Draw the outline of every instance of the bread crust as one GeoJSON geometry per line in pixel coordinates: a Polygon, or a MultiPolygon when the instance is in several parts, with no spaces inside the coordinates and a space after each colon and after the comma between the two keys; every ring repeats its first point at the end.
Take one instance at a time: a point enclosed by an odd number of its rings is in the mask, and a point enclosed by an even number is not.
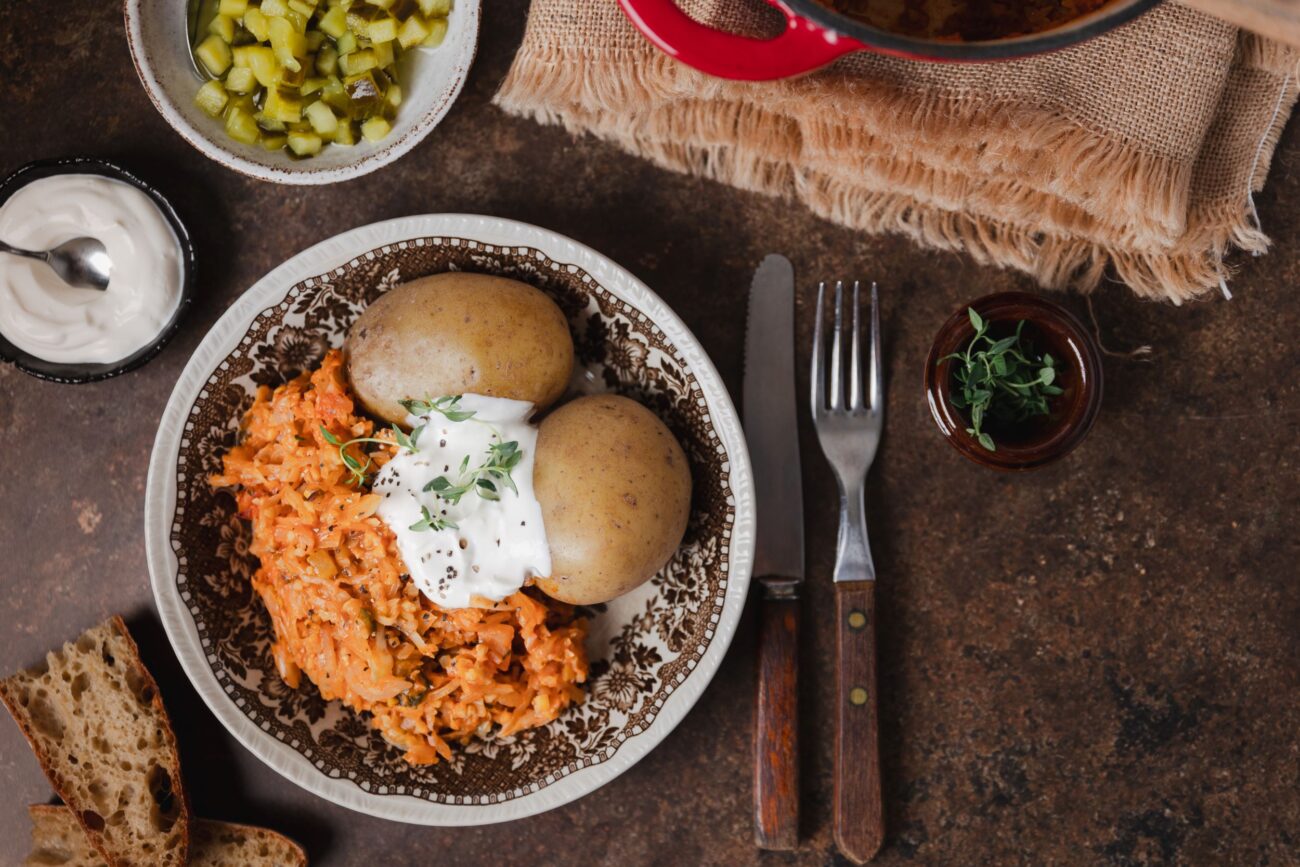
{"type": "MultiPolygon", "coordinates": [[[[277,861],[261,863],[254,861],[233,862],[226,860],[219,863],[240,863],[241,867],[307,867],[307,857],[301,846],[291,839],[270,829],[244,824],[194,818],[190,863],[196,867],[209,867],[218,858],[230,859],[244,854],[234,849],[227,851],[211,848],[208,841],[216,839],[219,835],[236,834],[267,843],[276,850],[277,861]]],[[[70,830],[74,831],[80,828],[73,811],[65,805],[36,804],[27,807],[33,822],[33,855],[54,841],[40,839],[37,828],[42,824],[57,823],[64,826],[61,831],[70,830]]],[[[85,852],[68,852],[74,858],[85,858],[97,854],[86,841],[85,852]]],[[[40,863],[33,860],[29,857],[30,863],[40,863]]],[[[69,862],[76,865],[84,862],[69,862]]]]}
{"type": "MultiPolygon", "coordinates": [[[[116,615],[88,630],[61,648],[64,653],[85,652],[76,647],[77,641],[106,627],[125,642],[130,657],[122,661],[132,669],[139,679],[140,688],[136,690],[137,698],[147,694],[147,705],[159,722],[163,742],[160,746],[165,762],[160,763],[169,774],[172,790],[178,806],[174,828],[179,828],[180,842],[171,851],[177,864],[185,865],[188,858],[191,814],[189,798],[184,786],[176,739],[156,682],[141,660],[137,646],[121,617],[116,615]]],[[[95,805],[82,802],[76,787],[55,765],[54,758],[45,747],[42,735],[35,729],[31,715],[21,702],[18,692],[24,679],[36,679],[44,676],[44,672],[28,670],[0,680],[0,697],[29,743],[41,767],[57,794],[67,805],[91,844],[112,867],[128,867],[132,862],[110,851],[103,832],[87,823],[87,813],[97,815],[95,805]]],[[[125,737],[136,737],[138,733],[133,732],[125,737]]]]}

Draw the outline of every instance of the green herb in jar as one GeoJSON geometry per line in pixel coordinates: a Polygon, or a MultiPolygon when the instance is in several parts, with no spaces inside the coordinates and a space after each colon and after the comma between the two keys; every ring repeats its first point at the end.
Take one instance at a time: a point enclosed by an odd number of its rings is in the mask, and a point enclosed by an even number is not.
{"type": "Polygon", "coordinates": [[[986,428],[986,422],[992,420],[1005,424],[1021,424],[1033,418],[1050,414],[1050,399],[1064,392],[1056,382],[1063,368],[1049,353],[1036,354],[1024,336],[1025,321],[1020,321],[1011,335],[997,339],[989,335],[990,324],[972,308],[967,309],[975,333],[964,352],[947,355],[938,362],[953,361],[953,387],[949,393],[950,404],[969,415],[970,425],[965,431],[989,451],[996,451],[995,441],[986,428]]]}

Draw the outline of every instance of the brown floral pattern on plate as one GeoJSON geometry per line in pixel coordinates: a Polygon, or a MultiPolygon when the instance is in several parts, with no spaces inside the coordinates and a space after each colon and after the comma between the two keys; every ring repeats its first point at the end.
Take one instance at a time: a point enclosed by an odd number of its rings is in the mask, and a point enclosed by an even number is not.
{"type": "Polygon", "coordinates": [[[352,781],[367,793],[408,795],[444,804],[493,804],[536,792],[578,769],[606,761],[651,724],[665,700],[699,662],[713,638],[726,594],[730,537],[736,516],[725,455],[696,379],[656,325],[641,311],[610,293],[579,267],[556,262],[530,247],[500,247],[462,238],[423,237],[383,246],[288,289],[281,302],[259,312],[236,348],[219,362],[189,412],[176,464],[177,493],[170,542],[178,560],[177,589],[194,622],[209,665],[222,689],[254,724],[308,759],[322,775],[352,781]],[[695,485],[691,520],[684,543],[668,566],[645,587],[594,610],[588,647],[592,663],[586,701],[548,726],[507,738],[482,738],[456,749],[452,759],[433,766],[410,766],[359,714],[337,702],[326,702],[308,681],[295,691],[282,682],[270,657],[271,623],[247,581],[257,564],[248,549],[248,528],[234,513],[233,497],[209,488],[207,478],[239,435],[239,423],[258,385],[276,385],[316,366],[328,348],[341,345],[351,323],[370,302],[402,281],[451,270],[478,271],[524,280],[550,294],[569,318],[577,356],[576,390],[613,390],[641,400],[659,414],[678,437],[691,461],[695,485]]]}

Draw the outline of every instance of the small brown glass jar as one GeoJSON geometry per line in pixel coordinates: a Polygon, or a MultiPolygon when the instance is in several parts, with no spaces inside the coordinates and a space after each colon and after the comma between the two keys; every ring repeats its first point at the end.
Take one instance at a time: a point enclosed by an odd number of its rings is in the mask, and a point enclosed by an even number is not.
{"type": "Polygon", "coordinates": [[[1075,316],[1055,303],[1035,294],[1014,292],[988,295],[958,309],[940,328],[928,355],[924,381],[931,413],[947,441],[965,457],[981,465],[1006,471],[1036,468],[1064,456],[1081,442],[1093,425],[1101,403],[1103,386],[1102,359],[1095,341],[1075,316]],[[954,384],[952,359],[939,361],[952,353],[964,352],[975,333],[966,308],[971,306],[989,325],[989,334],[995,338],[1012,334],[1020,320],[1026,321],[1024,336],[1036,353],[1050,353],[1057,362],[1057,384],[1064,392],[1051,399],[1049,416],[990,431],[997,449],[989,451],[967,432],[971,422],[964,411],[953,406],[949,397],[954,384]]]}

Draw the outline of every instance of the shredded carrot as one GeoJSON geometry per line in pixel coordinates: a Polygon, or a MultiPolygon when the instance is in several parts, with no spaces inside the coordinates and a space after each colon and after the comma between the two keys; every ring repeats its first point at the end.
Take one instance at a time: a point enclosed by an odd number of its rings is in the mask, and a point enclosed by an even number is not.
{"type": "MultiPolygon", "coordinates": [[[[344,375],[342,353],[330,351],[318,370],[272,390],[262,386],[245,418],[242,441],[223,457],[223,471],[211,478],[212,485],[234,490],[241,516],[252,523],[252,551],[261,562],[251,581],[272,619],[276,637],[272,652],[284,682],[296,689],[304,672],[326,699],[340,699],[350,707],[370,713],[370,722],[414,764],[430,764],[451,756],[449,743],[465,743],[475,736],[506,736],[553,721],[567,706],[581,701],[588,667],[584,647],[587,624],[568,606],[522,589],[490,608],[442,609],[422,595],[406,573],[392,533],[375,514],[379,496],[351,483],[351,473],[321,427],[341,442],[357,437],[392,438],[356,412],[344,375]]],[[[380,444],[369,456],[379,467],[391,457],[394,447],[380,444]]],[[[355,444],[348,454],[363,463],[368,456],[355,444]]]]}

